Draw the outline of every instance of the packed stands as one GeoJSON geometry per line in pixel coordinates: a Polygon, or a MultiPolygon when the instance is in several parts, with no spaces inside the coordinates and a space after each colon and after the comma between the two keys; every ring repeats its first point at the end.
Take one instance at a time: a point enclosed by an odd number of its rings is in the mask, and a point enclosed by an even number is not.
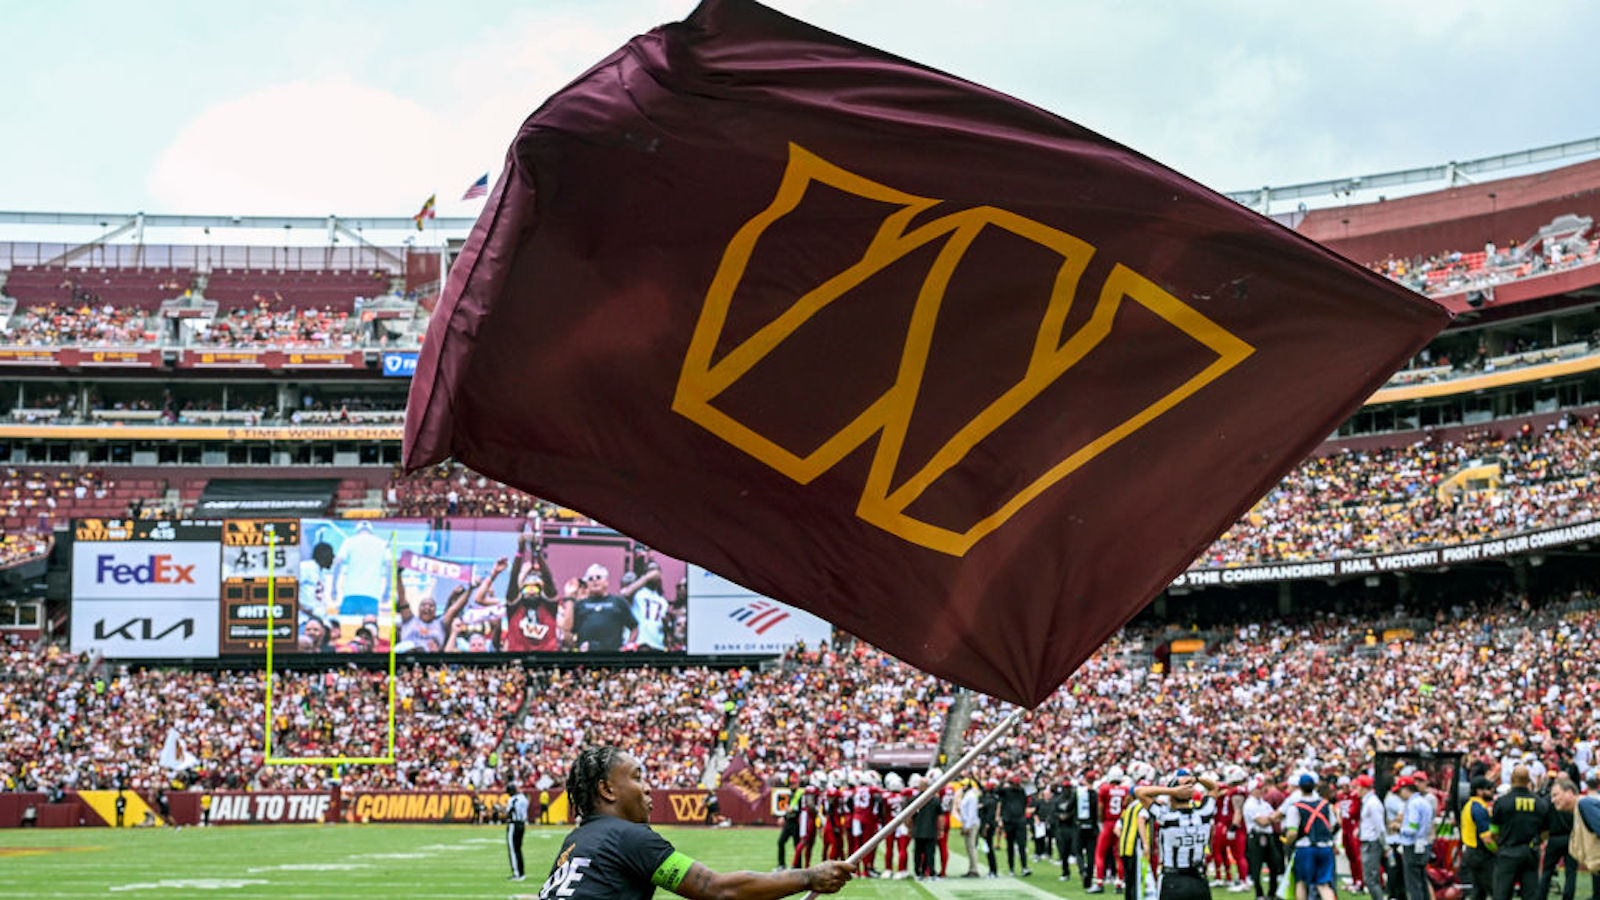
{"type": "Polygon", "coordinates": [[[48,347],[77,346],[134,346],[156,343],[160,338],[145,313],[136,307],[78,303],[59,304],[49,303],[30,306],[15,316],[0,336],[0,341],[10,345],[48,347]]]}
{"type": "Polygon", "coordinates": [[[226,315],[205,323],[193,335],[192,341],[196,346],[239,348],[260,347],[351,348],[361,343],[360,318],[352,318],[348,311],[335,311],[331,308],[291,307],[268,310],[235,309],[226,315]]]}
{"type": "MultiPolygon", "coordinates": [[[[1161,767],[1234,763],[1281,776],[1299,765],[1332,774],[1365,769],[1373,746],[1461,747],[1478,754],[1510,740],[1546,755],[1593,737],[1600,705],[1600,647],[1587,637],[1600,622],[1594,593],[1551,595],[1541,606],[1514,592],[1486,594],[1480,607],[1443,597],[1415,601],[1409,609],[1238,622],[1215,631],[1204,660],[1154,672],[1147,652],[1171,626],[1129,629],[1106,645],[1032,716],[1020,735],[981,764],[979,772],[1076,781],[1137,758],[1161,767]],[[1415,636],[1386,643],[1374,637],[1398,617],[1424,622],[1415,636]]],[[[798,649],[765,670],[689,667],[525,672],[520,666],[405,668],[399,676],[398,766],[355,766],[345,778],[346,787],[490,787],[504,780],[560,782],[577,747],[612,741],[638,752],[657,787],[694,787],[716,747],[742,748],[759,775],[780,781],[834,768],[862,768],[874,744],[902,742],[930,745],[938,739],[955,690],[866,646],[846,641],[837,647],[798,649]]],[[[107,671],[59,651],[11,644],[0,668],[0,719],[37,723],[0,733],[0,785],[106,787],[121,773],[137,788],[165,781],[153,752],[169,724],[179,729],[202,762],[192,777],[207,787],[321,787],[325,768],[262,766],[263,675],[259,672],[107,671]]],[[[273,745],[286,755],[378,752],[386,735],[384,674],[347,669],[275,675],[273,745]]],[[[991,725],[1000,709],[979,697],[968,739],[991,725]]]]}
{"type": "Polygon", "coordinates": [[[1600,240],[1585,237],[1586,227],[1564,240],[1546,239],[1532,251],[1518,246],[1516,241],[1502,251],[1490,246],[1476,252],[1448,251],[1425,257],[1401,259],[1392,258],[1369,264],[1370,268],[1418,292],[1430,295],[1443,295],[1484,288],[1592,264],[1600,257],[1600,240]]]}
{"type": "Polygon", "coordinates": [[[1525,428],[1507,437],[1488,431],[1464,441],[1431,441],[1375,450],[1341,451],[1305,460],[1197,560],[1199,566],[1223,566],[1259,562],[1336,558],[1453,544],[1593,518],[1600,514],[1600,426],[1595,418],[1564,418],[1540,432],[1525,428]],[[1490,468],[1497,488],[1449,492],[1445,483],[1464,469],[1490,468]]]}
{"type": "MultiPolygon", "coordinates": [[[[1517,747],[1555,768],[1556,759],[1571,759],[1577,741],[1594,741],[1600,728],[1600,647],[1590,638],[1600,621],[1592,591],[1553,597],[1545,608],[1531,606],[1527,597],[1509,593],[1481,606],[1441,598],[1428,617],[1431,625],[1414,639],[1382,644],[1380,621],[1323,613],[1292,621],[1264,621],[1238,625],[1212,648],[1204,664],[1178,667],[1164,678],[1128,661],[1121,654],[1138,637],[1126,635],[1108,645],[1031,716],[1016,749],[1001,751],[988,761],[987,772],[1020,771],[1085,783],[1094,774],[1138,758],[1166,772],[1181,764],[1217,767],[1231,762],[1284,779],[1295,769],[1352,776],[1369,769],[1373,748],[1465,749],[1473,759],[1517,747]]],[[[968,738],[991,726],[1000,710],[983,697],[968,738]]]]}
{"type": "MultiPolygon", "coordinates": [[[[1339,451],[1306,460],[1195,561],[1199,568],[1344,557],[1460,543],[1600,517],[1600,419],[1571,416],[1541,431],[1523,430],[1505,437],[1490,429],[1463,441],[1431,441],[1374,450],[1339,451]],[[1494,488],[1449,491],[1445,482],[1477,461],[1495,469],[1494,488]]],[[[384,493],[388,511],[401,516],[469,515],[514,517],[552,509],[522,492],[457,466],[441,465],[408,474],[394,472],[384,493]]]]}

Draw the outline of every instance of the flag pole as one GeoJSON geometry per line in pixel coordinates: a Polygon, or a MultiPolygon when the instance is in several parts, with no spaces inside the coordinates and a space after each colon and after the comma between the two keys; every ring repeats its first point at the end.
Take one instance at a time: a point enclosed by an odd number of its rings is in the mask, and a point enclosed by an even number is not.
{"type": "MultiPolygon", "coordinates": [[[[922,807],[941,792],[943,788],[1009,730],[1021,721],[1027,710],[1019,706],[961,757],[945,772],[907,805],[902,811],[881,828],[845,861],[853,866],[857,864],[870,853],[888,836],[908,820],[922,807]]],[[[818,891],[810,891],[804,900],[815,900],[818,896],[818,891]]]]}

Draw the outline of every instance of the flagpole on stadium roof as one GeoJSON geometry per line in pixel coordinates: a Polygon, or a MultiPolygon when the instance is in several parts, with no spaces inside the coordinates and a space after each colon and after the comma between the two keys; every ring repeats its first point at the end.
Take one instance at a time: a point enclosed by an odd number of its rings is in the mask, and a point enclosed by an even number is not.
{"type": "MultiPolygon", "coordinates": [[[[1026,708],[1018,707],[962,756],[945,772],[852,854],[846,861],[853,866],[857,864],[877,847],[884,839],[912,817],[918,811],[1005,733],[1017,724],[1027,712],[1026,708]]],[[[815,900],[818,896],[818,891],[810,891],[804,900],[815,900]]]]}

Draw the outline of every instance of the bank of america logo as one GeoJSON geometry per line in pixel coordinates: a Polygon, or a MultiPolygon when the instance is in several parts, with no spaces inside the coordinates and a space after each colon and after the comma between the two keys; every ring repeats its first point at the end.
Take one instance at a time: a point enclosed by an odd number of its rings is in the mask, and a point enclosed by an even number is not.
{"type": "Polygon", "coordinates": [[[735,620],[759,635],[763,635],[774,626],[790,617],[789,613],[773,601],[759,600],[741,606],[729,614],[729,618],[735,620]]]}

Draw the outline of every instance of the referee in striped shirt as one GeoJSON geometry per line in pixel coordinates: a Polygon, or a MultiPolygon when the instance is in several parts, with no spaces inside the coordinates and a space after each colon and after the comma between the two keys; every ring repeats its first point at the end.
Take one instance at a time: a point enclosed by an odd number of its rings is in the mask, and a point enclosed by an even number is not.
{"type": "Polygon", "coordinates": [[[1204,869],[1216,808],[1217,783],[1204,777],[1197,778],[1186,769],[1179,769],[1169,778],[1167,787],[1142,786],[1135,789],[1135,796],[1150,812],[1151,820],[1160,827],[1157,832],[1162,870],[1159,891],[1160,900],[1198,900],[1211,897],[1204,869]],[[1170,798],[1170,805],[1157,804],[1161,797],[1170,798]]]}
{"type": "Polygon", "coordinates": [[[521,786],[513,786],[513,792],[508,802],[507,811],[507,846],[512,873],[508,880],[521,882],[525,879],[525,872],[523,852],[523,842],[529,807],[529,801],[521,786]]]}

